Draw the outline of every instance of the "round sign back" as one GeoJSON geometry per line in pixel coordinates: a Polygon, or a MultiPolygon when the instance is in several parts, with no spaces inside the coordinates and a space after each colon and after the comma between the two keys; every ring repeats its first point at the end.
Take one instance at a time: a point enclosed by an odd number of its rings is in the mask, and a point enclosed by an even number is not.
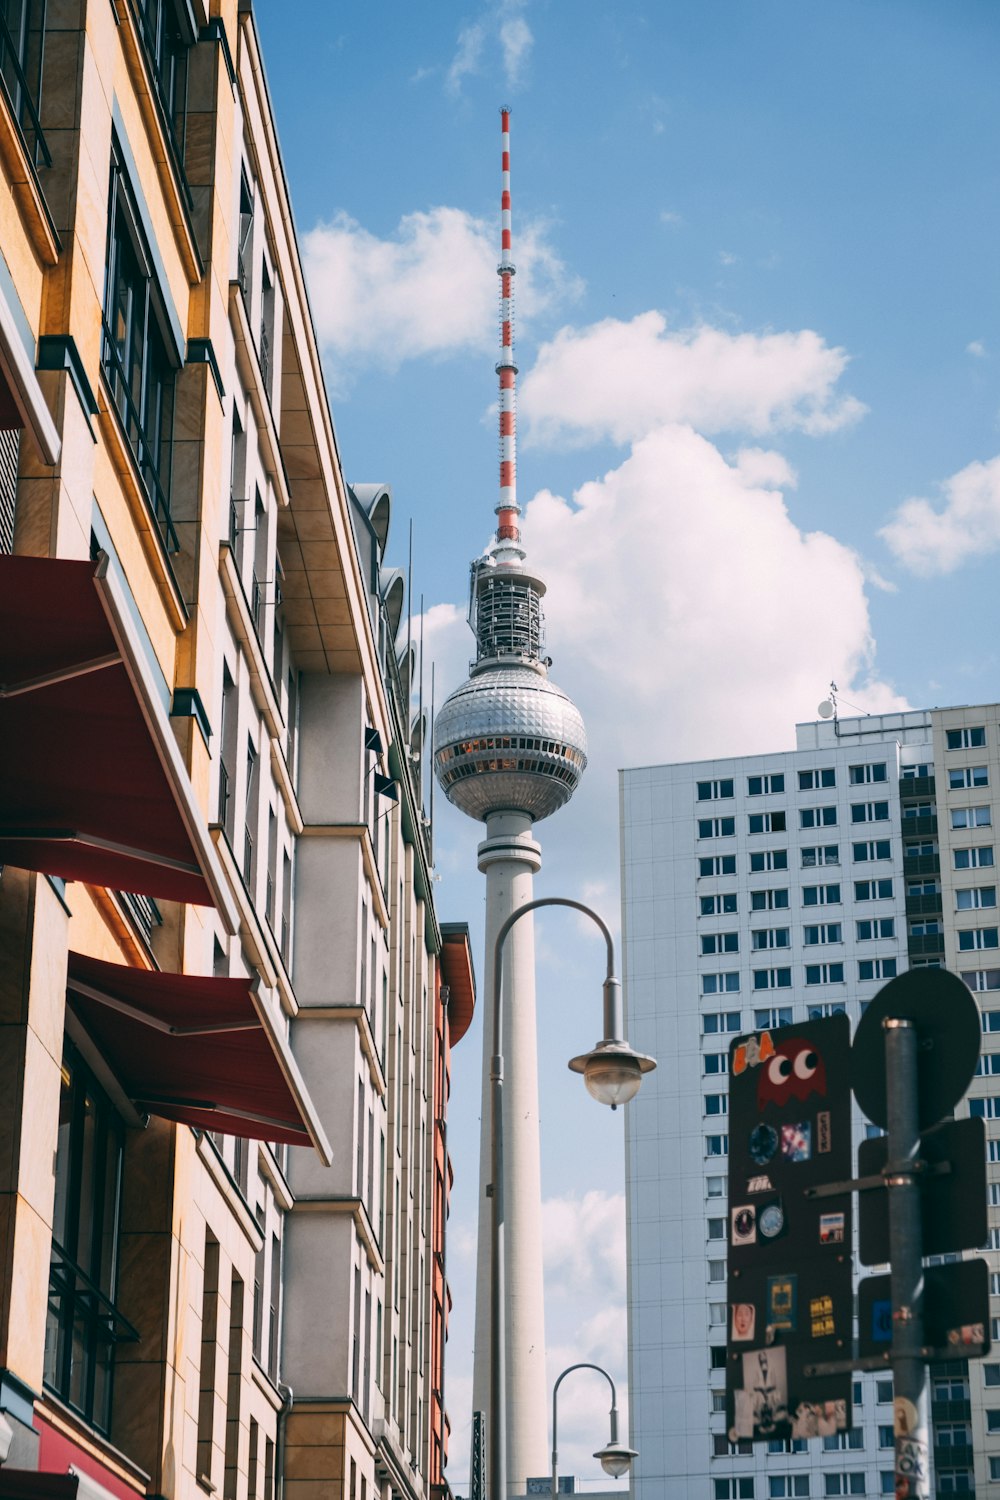
{"type": "Polygon", "coordinates": [[[944,969],[917,969],[905,973],[890,981],[878,992],[861,1019],[853,1041],[851,1057],[852,1089],[860,1108],[875,1125],[887,1128],[884,1021],[887,1017],[912,1021],[919,1035],[918,1090],[919,1129],[924,1130],[944,1117],[964,1095],[975,1073],[981,1045],[981,1019],[976,1001],[964,982],[944,969]]]}

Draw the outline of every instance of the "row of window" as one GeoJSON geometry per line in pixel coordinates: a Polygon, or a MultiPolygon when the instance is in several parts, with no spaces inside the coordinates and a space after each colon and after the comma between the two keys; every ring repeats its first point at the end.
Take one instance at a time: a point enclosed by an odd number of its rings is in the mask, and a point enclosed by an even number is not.
{"type": "MultiPolygon", "coordinates": [[[[843,924],[837,921],[819,924],[806,924],[802,930],[804,946],[809,946],[843,943],[843,924]]],[[[752,929],[750,934],[752,951],[791,947],[791,929],[786,926],[760,929],[752,929]]],[[[720,932],[701,935],[700,950],[702,956],[737,953],[740,946],[738,932],[720,932]]],[[[877,918],[855,920],[856,941],[864,941],[895,937],[895,918],[877,918]]],[[[994,946],[988,942],[964,946],[994,946]]],[[[981,929],[979,933],[988,933],[993,929],[981,929]]],[[[972,935],[965,933],[959,933],[960,938],[972,935]]],[[[995,900],[987,904],[995,905],[995,900]]]]}
{"type": "MultiPolygon", "coordinates": [[[[827,1497],[858,1495],[865,1496],[867,1492],[864,1472],[828,1473],[823,1475],[823,1494],[827,1497]]],[[[810,1475],[768,1476],[768,1500],[791,1500],[791,1497],[810,1496],[810,1475]]],[[[753,1477],[714,1479],[714,1500],[754,1500],[755,1492],[753,1477]]],[[[891,1495],[895,1493],[895,1482],[893,1470],[879,1472],[880,1494],[891,1495]]],[[[938,1474],[939,1491],[943,1488],[938,1474]]],[[[954,1492],[961,1492],[959,1486],[954,1492]]],[[[972,1488],[970,1483],[965,1488],[972,1488]]]]}
{"type": "MultiPolygon", "coordinates": [[[[783,772],[747,776],[747,796],[782,794],[786,788],[786,778],[783,772]]],[[[696,782],[697,801],[732,799],[735,794],[735,778],[721,778],[696,782]]],[[[848,782],[853,785],[888,782],[888,768],[885,762],[852,765],[848,767],[848,782]]],[[[797,771],[798,789],[802,791],[831,788],[837,784],[835,767],[797,771]]]]}
{"type": "MultiPolygon", "coordinates": [[[[750,971],[753,991],[792,988],[792,969],[784,966],[750,971]]],[[[718,973],[704,974],[700,978],[702,995],[737,993],[741,990],[741,976],[737,970],[718,973]]],[[[861,982],[897,977],[897,959],[894,957],[857,960],[857,978],[861,982]]],[[[845,982],[845,966],[843,962],[805,965],[805,985],[845,982]]]]}
{"type": "MultiPolygon", "coordinates": [[[[953,867],[957,870],[995,867],[994,847],[990,845],[952,849],[953,867]]],[[[788,849],[751,852],[749,867],[750,874],[789,870],[788,849]]],[[[841,862],[839,845],[805,846],[800,849],[801,867],[839,866],[841,862]]],[[[890,840],[876,840],[852,843],[852,862],[859,863],[888,861],[892,857],[890,840]]],[[[736,855],[713,855],[699,858],[699,878],[737,875],[736,855]]],[[[911,844],[904,847],[904,856],[935,855],[939,852],[935,845],[911,844]]],[[[923,887],[909,890],[909,894],[924,894],[923,887]]]]}
{"type": "MultiPolygon", "coordinates": [[[[992,826],[990,806],[970,806],[962,808],[953,808],[950,813],[950,827],[955,830],[992,826]]],[[[838,826],[838,810],[835,804],[799,809],[799,828],[805,830],[838,826]]],[[[698,840],[736,837],[736,820],[734,816],[697,819],[698,840]]],[[[850,804],[852,824],[888,821],[890,816],[888,801],[850,804]]],[[[748,815],[748,833],[753,834],[787,831],[786,816],[782,810],[769,813],[748,815]]],[[[902,813],[904,835],[908,820],[933,816],[936,810],[934,803],[926,802],[904,807],[902,813]]]]}
{"type": "MultiPolygon", "coordinates": [[[[955,894],[955,909],[959,911],[997,907],[997,893],[995,885],[956,889],[955,894]]],[[[699,897],[699,915],[703,917],[739,914],[738,896],[735,891],[699,897]]],[[[750,912],[789,909],[789,888],[770,888],[750,892],[750,912]]],[[[802,903],[805,907],[840,904],[842,897],[839,882],[802,887],[802,903]]],[[[893,882],[890,877],[885,879],[854,882],[854,901],[893,899],[893,882]]],[[[906,891],[907,897],[942,894],[940,882],[935,879],[908,882],[906,891]]],[[[892,936],[891,931],[880,935],[892,936]]]]}

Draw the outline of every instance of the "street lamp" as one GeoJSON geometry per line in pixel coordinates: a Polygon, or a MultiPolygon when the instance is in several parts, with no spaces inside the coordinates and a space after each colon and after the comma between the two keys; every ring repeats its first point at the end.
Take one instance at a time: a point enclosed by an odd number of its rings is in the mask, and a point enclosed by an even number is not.
{"type": "MultiPolygon", "coordinates": [[[[547,906],[567,907],[589,916],[603,933],[607,947],[607,967],[604,985],[604,1036],[590,1052],[570,1060],[570,1069],[583,1073],[586,1086],[594,1098],[615,1108],[635,1096],[644,1074],[656,1067],[654,1058],[635,1052],[624,1039],[620,984],[614,974],[614,939],[604,920],[588,906],[569,898],[545,897],[527,902],[505,920],[497,932],[494,948],[490,1131],[491,1141],[491,1305],[490,1419],[488,1431],[489,1465],[489,1500],[507,1500],[506,1413],[505,1409],[506,1357],[504,1330],[505,1273],[504,1256],[503,1153],[502,959],[504,942],[513,925],[528,912],[547,906]]],[[[601,1461],[617,1462],[620,1451],[611,1444],[602,1452],[601,1461]]]]}
{"type": "Polygon", "coordinates": [[[615,1386],[611,1376],[601,1367],[591,1363],[578,1363],[568,1367],[558,1376],[553,1389],[552,1429],[552,1459],[551,1496],[556,1500],[558,1492],[557,1409],[557,1398],[559,1387],[564,1377],[575,1370],[586,1369],[593,1370],[603,1375],[611,1385],[612,1401],[610,1413],[610,1441],[592,1456],[598,1459],[606,1473],[613,1478],[621,1477],[628,1472],[633,1458],[637,1456],[636,1451],[618,1441],[618,1412],[615,1386]]]}

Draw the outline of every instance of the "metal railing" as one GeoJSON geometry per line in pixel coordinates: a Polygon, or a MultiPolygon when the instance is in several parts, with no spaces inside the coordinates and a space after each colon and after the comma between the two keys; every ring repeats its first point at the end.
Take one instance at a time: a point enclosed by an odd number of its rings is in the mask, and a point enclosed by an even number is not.
{"type": "Polygon", "coordinates": [[[102,1431],[108,1431],[115,1346],[122,1342],[138,1342],[140,1334],[118,1310],[113,1301],[80,1269],[53,1237],[49,1281],[45,1384],[102,1431]]]}
{"type": "Polygon", "coordinates": [[[139,409],[131,393],[127,373],[113,334],[106,320],[102,317],[102,365],[112,393],[118,415],[135,458],[154,522],[166,549],[175,553],[180,550],[178,537],[172,521],[169,500],[160,478],[159,468],[154,456],[155,449],[146,432],[139,409]]]}
{"type": "Polygon", "coordinates": [[[119,891],[117,896],[141,932],[147,944],[151,944],[154,929],[162,924],[162,915],[155,901],[146,895],[119,891]]]}
{"type": "Polygon", "coordinates": [[[132,9],[147,58],[162,119],[189,206],[193,201],[184,166],[186,142],[188,79],[188,48],[179,35],[169,36],[167,29],[168,8],[165,13],[161,3],[155,6],[162,33],[159,38],[154,32],[144,0],[133,0],[132,9]]]}
{"type": "Polygon", "coordinates": [[[905,902],[906,916],[912,916],[936,915],[943,913],[943,903],[941,892],[934,894],[907,895],[905,902]]]}
{"type": "Polygon", "coordinates": [[[251,600],[251,611],[255,632],[260,640],[265,605],[266,601],[265,586],[254,572],[252,577],[251,600]]]}
{"type": "Polygon", "coordinates": [[[271,393],[271,363],[270,340],[266,324],[262,319],[260,330],[259,349],[259,359],[263,384],[269,397],[271,393]]]}
{"type": "Polygon", "coordinates": [[[25,36],[20,46],[11,35],[4,12],[0,9],[0,81],[21,135],[22,141],[34,167],[52,165],[52,158],[41,126],[39,113],[44,54],[45,14],[45,0],[28,0],[23,12],[25,36]]]}
{"type": "Polygon", "coordinates": [[[219,772],[219,786],[218,821],[223,827],[227,827],[227,819],[231,793],[230,776],[224,762],[220,761],[219,772]]]}

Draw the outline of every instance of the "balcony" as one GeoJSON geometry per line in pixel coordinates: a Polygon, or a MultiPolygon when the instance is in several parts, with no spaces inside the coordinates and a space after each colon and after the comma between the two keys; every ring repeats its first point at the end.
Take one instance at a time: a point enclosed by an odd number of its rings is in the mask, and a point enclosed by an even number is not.
{"type": "Polygon", "coordinates": [[[151,898],[143,895],[127,892],[118,892],[118,898],[133,922],[142,935],[147,946],[151,946],[153,930],[162,924],[162,915],[155,901],[151,898]]]}
{"type": "Polygon", "coordinates": [[[933,894],[906,896],[905,908],[907,917],[928,916],[940,915],[943,911],[942,898],[941,892],[933,894]]]}
{"type": "Polygon", "coordinates": [[[924,799],[936,795],[936,777],[931,775],[920,777],[902,778],[899,783],[899,790],[901,801],[905,802],[916,798],[924,799]]]}
{"type": "Polygon", "coordinates": [[[936,814],[923,814],[914,816],[908,815],[904,807],[902,822],[902,834],[904,839],[916,837],[927,838],[936,836],[938,831],[938,819],[936,814]]]}
{"type": "Polygon", "coordinates": [[[943,954],[945,946],[944,934],[915,935],[907,936],[907,949],[909,957],[933,956],[943,954]]]}
{"type": "Polygon", "coordinates": [[[971,1419],[971,1402],[969,1398],[957,1400],[931,1400],[931,1415],[933,1423],[968,1421],[971,1419]]]}
{"type": "MultiPolygon", "coordinates": [[[[905,877],[914,877],[920,875],[936,875],[940,873],[940,854],[910,856],[904,855],[903,868],[905,877]]],[[[908,831],[904,824],[904,834],[908,831]]]]}
{"type": "MultiPolygon", "coordinates": [[[[934,1450],[935,1469],[973,1469],[973,1449],[971,1445],[946,1445],[935,1445],[934,1450]]],[[[970,1473],[970,1490],[972,1478],[970,1473]]]]}

